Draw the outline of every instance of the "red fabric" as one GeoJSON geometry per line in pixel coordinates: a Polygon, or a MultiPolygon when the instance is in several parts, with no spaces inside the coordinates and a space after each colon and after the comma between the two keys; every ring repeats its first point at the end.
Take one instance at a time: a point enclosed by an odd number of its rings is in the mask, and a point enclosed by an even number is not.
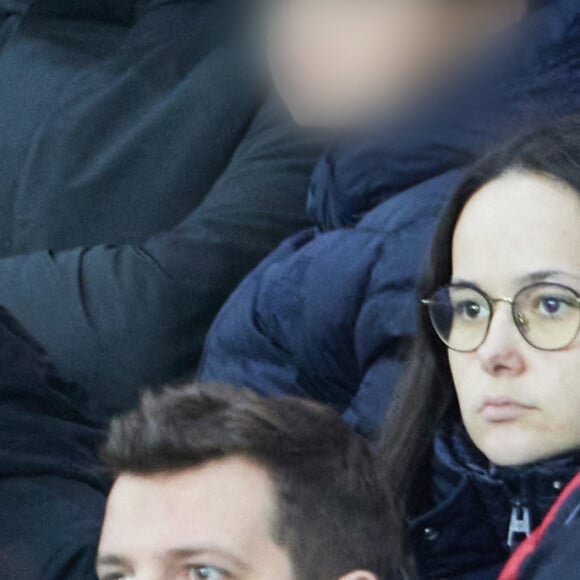
{"type": "Polygon", "coordinates": [[[578,474],[565,489],[553,506],[540,526],[520,546],[512,556],[501,573],[498,580],[519,580],[519,574],[524,563],[531,554],[535,551],[545,535],[547,531],[556,518],[559,511],[574,491],[580,487],[580,474],[578,474]]]}

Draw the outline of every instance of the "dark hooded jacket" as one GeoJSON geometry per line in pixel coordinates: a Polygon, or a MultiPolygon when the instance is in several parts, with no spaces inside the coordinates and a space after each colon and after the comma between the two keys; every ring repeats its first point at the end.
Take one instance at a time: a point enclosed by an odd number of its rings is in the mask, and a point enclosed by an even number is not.
{"type": "Polygon", "coordinates": [[[97,467],[97,451],[103,437],[102,429],[86,417],[86,399],[81,391],[58,377],[45,352],[4,309],[0,309],[0,577],[5,580],[90,580],[95,577],[94,564],[108,487],[108,480],[97,467]]]}
{"type": "Polygon", "coordinates": [[[200,370],[201,378],[248,386],[264,394],[297,394],[333,404],[358,431],[371,435],[380,423],[402,369],[406,347],[415,330],[416,285],[440,210],[472,162],[482,153],[518,131],[552,118],[580,111],[580,5],[577,0],[551,0],[535,11],[443,95],[415,116],[414,120],[360,143],[342,145],[330,151],[316,169],[310,191],[309,212],[319,226],[290,238],[245,280],[220,313],[207,340],[200,370]]]}
{"type": "Polygon", "coordinates": [[[304,211],[308,182],[317,152],[294,129],[275,104],[267,103],[256,74],[236,33],[241,21],[238,10],[244,3],[228,0],[0,0],[0,300],[46,348],[64,378],[80,383],[109,411],[122,409],[134,401],[138,387],[181,380],[195,371],[206,333],[219,308],[246,273],[286,237],[308,224],[304,211]]]}
{"type": "MultiPolygon", "coordinates": [[[[490,465],[486,458],[479,452],[461,427],[440,432],[435,441],[429,481],[418,480],[413,498],[412,517],[410,523],[410,540],[417,562],[421,579],[429,580],[496,580],[511,554],[543,521],[563,490],[580,470],[580,453],[572,453],[533,465],[516,468],[500,468],[490,465]]],[[[521,578],[536,578],[532,575],[521,578]]]]}

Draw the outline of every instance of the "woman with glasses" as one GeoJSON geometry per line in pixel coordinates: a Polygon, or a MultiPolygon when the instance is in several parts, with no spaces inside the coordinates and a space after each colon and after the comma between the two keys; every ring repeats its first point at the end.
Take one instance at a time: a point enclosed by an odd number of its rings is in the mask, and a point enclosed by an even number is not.
{"type": "Polygon", "coordinates": [[[481,162],[471,173],[452,200],[437,230],[429,268],[420,285],[420,325],[410,366],[386,422],[381,454],[399,512],[397,521],[420,578],[495,579],[515,551],[503,579],[580,578],[580,543],[576,549],[568,534],[580,541],[580,482],[574,480],[580,467],[580,120],[569,120],[522,138],[481,162]],[[564,495],[545,519],[564,489],[564,495]]]}

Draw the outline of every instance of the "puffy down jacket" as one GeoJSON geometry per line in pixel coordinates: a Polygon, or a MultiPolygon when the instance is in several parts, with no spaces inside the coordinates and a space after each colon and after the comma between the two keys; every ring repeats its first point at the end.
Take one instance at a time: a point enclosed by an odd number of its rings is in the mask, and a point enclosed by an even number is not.
{"type": "Polygon", "coordinates": [[[217,380],[250,387],[264,394],[286,393],[309,397],[335,405],[355,428],[370,436],[380,423],[404,363],[405,348],[415,329],[416,283],[441,208],[474,158],[519,130],[553,117],[580,111],[580,5],[577,0],[553,0],[537,10],[483,60],[477,70],[470,72],[443,98],[408,125],[363,143],[339,147],[329,153],[316,170],[310,192],[310,213],[319,226],[295,236],[281,246],[245,280],[220,313],[207,340],[199,376],[205,380],[217,380]]]}

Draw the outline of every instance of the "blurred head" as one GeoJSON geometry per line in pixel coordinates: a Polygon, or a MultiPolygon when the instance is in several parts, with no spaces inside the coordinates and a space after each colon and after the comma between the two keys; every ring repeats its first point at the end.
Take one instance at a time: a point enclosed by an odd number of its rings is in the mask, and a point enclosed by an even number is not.
{"type": "Polygon", "coordinates": [[[569,119],[522,138],[479,163],[452,200],[440,224],[433,246],[430,267],[419,287],[423,301],[416,344],[409,370],[401,387],[399,404],[387,420],[384,447],[385,469],[397,463],[399,470],[393,477],[394,492],[406,498],[417,469],[425,458],[438,428],[461,421],[478,449],[496,466],[522,466],[580,448],[580,428],[576,419],[580,411],[580,228],[580,120],[569,119]]]}
{"type": "Polygon", "coordinates": [[[466,2],[446,0],[262,0],[265,12],[268,50],[272,74],[279,92],[298,122],[309,125],[341,127],[368,120],[369,116],[380,113],[395,113],[406,103],[420,98],[458,64],[475,51],[496,32],[523,17],[526,11],[527,0],[471,0],[466,2]]]}
{"type": "Polygon", "coordinates": [[[333,411],[306,401],[287,399],[262,399],[251,393],[215,385],[167,391],[159,396],[147,395],[138,410],[114,422],[104,451],[105,461],[116,477],[107,508],[98,555],[98,573],[101,580],[129,578],[136,580],[194,580],[377,580],[390,578],[388,508],[367,443],[352,432],[333,411]]]}

